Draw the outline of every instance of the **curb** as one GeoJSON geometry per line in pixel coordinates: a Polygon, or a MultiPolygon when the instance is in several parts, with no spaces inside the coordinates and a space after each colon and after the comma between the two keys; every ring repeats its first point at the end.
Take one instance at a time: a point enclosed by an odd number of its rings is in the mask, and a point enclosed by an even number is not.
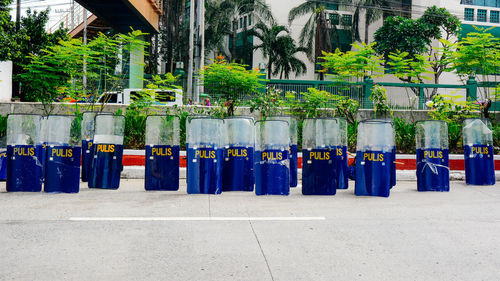
{"type": "MultiPolygon", "coordinates": [[[[121,179],[144,179],[145,175],[145,166],[125,166],[121,174],[121,179]]],[[[417,179],[415,170],[396,170],[396,177],[398,181],[416,181],[417,179]]],[[[461,181],[465,180],[465,171],[459,171],[451,170],[450,173],[450,180],[453,181],[457,180],[461,181]]],[[[180,179],[186,179],[186,168],[181,167],[179,173],[180,179]]],[[[497,181],[500,181],[500,171],[495,171],[495,177],[497,181]]],[[[302,175],[302,171],[300,168],[298,171],[298,178],[301,179],[302,175]]]]}

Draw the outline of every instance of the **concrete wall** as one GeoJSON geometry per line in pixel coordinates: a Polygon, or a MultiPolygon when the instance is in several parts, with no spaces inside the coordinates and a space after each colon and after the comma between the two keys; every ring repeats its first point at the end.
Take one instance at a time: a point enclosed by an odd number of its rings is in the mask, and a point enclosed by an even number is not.
{"type": "Polygon", "coordinates": [[[0,61],[0,101],[10,101],[12,97],[12,78],[13,66],[12,61],[0,61]]]}

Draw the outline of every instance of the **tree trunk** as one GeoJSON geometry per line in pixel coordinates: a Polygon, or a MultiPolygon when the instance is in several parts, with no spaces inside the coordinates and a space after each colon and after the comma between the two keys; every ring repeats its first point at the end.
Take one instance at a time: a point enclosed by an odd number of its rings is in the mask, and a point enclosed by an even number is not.
{"type": "Polygon", "coordinates": [[[231,56],[233,57],[230,59],[234,61],[236,58],[236,53],[237,35],[237,21],[235,20],[233,20],[233,29],[232,40],[233,44],[231,52],[231,56]]]}
{"type": "Polygon", "coordinates": [[[369,23],[371,19],[370,15],[369,17],[368,14],[368,10],[366,10],[365,21],[365,33],[364,31],[365,35],[364,34],[365,41],[364,39],[365,44],[368,44],[369,40],[369,25],[370,25],[369,23]]]}

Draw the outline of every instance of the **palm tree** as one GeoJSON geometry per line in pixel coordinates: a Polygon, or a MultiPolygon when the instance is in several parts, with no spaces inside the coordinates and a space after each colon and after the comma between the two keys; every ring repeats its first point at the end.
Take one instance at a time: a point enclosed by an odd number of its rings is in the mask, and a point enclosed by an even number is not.
{"type": "Polygon", "coordinates": [[[274,23],[273,22],[269,28],[264,22],[258,22],[250,32],[249,35],[257,37],[261,42],[260,44],[253,47],[254,50],[261,50],[264,57],[268,59],[267,70],[267,78],[270,79],[272,74],[272,66],[276,58],[276,53],[279,39],[285,36],[289,31],[285,26],[274,23]]]}
{"type": "Polygon", "coordinates": [[[389,2],[394,2],[390,0],[358,0],[354,5],[353,27],[354,39],[357,41],[361,41],[359,34],[359,26],[360,14],[363,9],[365,11],[364,20],[364,41],[367,45],[369,42],[369,29],[370,25],[380,19],[384,15],[383,11],[389,7],[394,6],[389,2]]]}
{"type": "Polygon", "coordinates": [[[227,57],[230,54],[224,39],[232,34],[231,29],[232,20],[229,14],[220,12],[222,11],[226,11],[230,8],[227,1],[219,0],[205,1],[205,52],[208,53],[212,52],[214,56],[223,55],[227,57]]]}
{"type": "MultiPolygon", "coordinates": [[[[299,17],[310,15],[300,34],[299,39],[299,44],[307,49],[307,54],[309,59],[316,64],[318,61],[318,57],[322,55],[322,52],[333,52],[332,39],[333,34],[336,30],[335,26],[331,26],[328,22],[329,13],[324,1],[318,0],[311,0],[301,4],[298,6],[291,9],[288,16],[289,25],[290,24],[299,17]]],[[[324,74],[320,71],[320,80],[324,80],[324,74]]]]}
{"type": "Polygon", "coordinates": [[[277,39],[274,52],[275,52],[275,62],[274,60],[275,67],[273,75],[280,75],[280,79],[283,79],[283,74],[287,80],[291,72],[295,72],[295,75],[306,73],[307,69],[305,63],[303,62],[295,56],[297,53],[302,52],[306,53],[307,49],[303,47],[297,47],[292,37],[288,35],[284,35],[286,36],[281,36],[277,39]]]}

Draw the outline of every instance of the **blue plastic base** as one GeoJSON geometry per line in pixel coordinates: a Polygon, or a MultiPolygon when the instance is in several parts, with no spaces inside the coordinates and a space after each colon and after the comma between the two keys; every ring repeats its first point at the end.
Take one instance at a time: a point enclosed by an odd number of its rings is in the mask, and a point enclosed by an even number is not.
{"type": "Polygon", "coordinates": [[[446,149],[417,149],[416,153],[417,161],[416,176],[417,174],[417,191],[435,191],[446,192],[450,190],[449,171],[449,151],[446,149]]]}
{"type": "Polygon", "coordinates": [[[47,155],[45,169],[46,174],[44,186],[44,191],[50,193],[79,193],[80,177],[80,169],[81,147],[59,146],[52,147],[48,146],[47,149],[47,155]]]}
{"type": "Polygon", "coordinates": [[[264,151],[256,151],[255,156],[255,191],[256,195],[289,195],[290,189],[290,170],[288,166],[289,162],[288,155],[288,151],[274,150],[266,150],[264,151]]]}
{"type": "Polygon", "coordinates": [[[42,164],[36,153],[37,151],[36,146],[26,145],[21,145],[17,146],[7,146],[7,166],[6,189],[9,192],[40,192],[42,188],[42,164]]]}
{"type": "Polygon", "coordinates": [[[390,194],[390,190],[395,180],[395,175],[394,155],[392,151],[388,152],[376,151],[358,151],[356,155],[356,168],[355,175],[356,179],[355,186],[355,194],[358,196],[373,196],[388,197],[390,194]]]}
{"type": "Polygon", "coordinates": [[[187,152],[187,192],[190,194],[220,194],[222,191],[222,181],[223,149],[202,148],[194,149],[188,147],[187,152]]]}
{"type": "Polygon", "coordinates": [[[252,192],[254,189],[254,151],[253,147],[232,147],[224,149],[224,155],[222,187],[223,192],[230,191],[247,191],[252,192]]]}
{"type": "Polygon", "coordinates": [[[179,189],[179,162],[180,150],[179,146],[174,146],[159,145],[155,146],[146,146],[145,176],[145,190],[156,190],[175,191],[179,189]]]}
{"type": "Polygon", "coordinates": [[[465,169],[466,177],[466,184],[471,185],[495,185],[495,178],[494,155],[494,150],[493,146],[481,145],[476,145],[472,146],[464,146],[465,169]]]}
{"type": "Polygon", "coordinates": [[[90,175],[88,184],[89,188],[114,189],[118,189],[120,184],[120,176],[123,169],[122,159],[123,157],[123,145],[111,144],[94,144],[94,157],[92,161],[92,171],[90,175]]]}

